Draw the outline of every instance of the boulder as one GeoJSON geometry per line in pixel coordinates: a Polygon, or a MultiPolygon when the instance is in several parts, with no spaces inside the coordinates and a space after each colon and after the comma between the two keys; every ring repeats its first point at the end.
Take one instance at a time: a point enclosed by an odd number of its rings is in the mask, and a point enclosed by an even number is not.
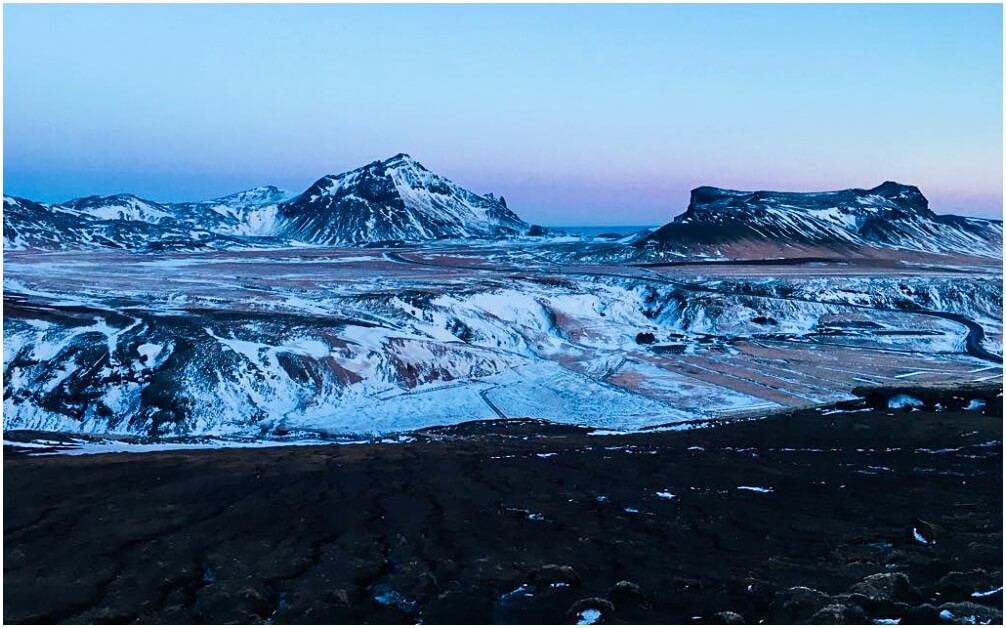
{"type": "Polygon", "coordinates": [[[537,592],[542,592],[552,588],[574,587],[579,585],[580,579],[575,570],[571,566],[549,564],[533,570],[529,572],[525,581],[532,585],[537,592]]]}
{"type": "Polygon", "coordinates": [[[967,572],[955,571],[949,573],[940,579],[935,585],[935,591],[939,593],[942,600],[948,602],[965,601],[988,602],[992,600],[1001,600],[1001,594],[985,596],[990,599],[972,599],[972,594],[993,591],[1003,581],[1000,574],[993,575],[981,569],[976,569],[967,572]]]}
{"type": "Polygon", "coordinates": [[[784,624],[805,623],[817,612],[829,604],[830,600],[829,596],[818,590],[801,586],[787,588],[777,593],[770,606],[764,623],[777,624],[784,624]]]}
{"type": "Polygon", "coordinates": [[[617,608],[623,608],[639,606],[646,604],[646,597],[641,588],[636,584],[630,581],[622,580],[617,583],[610,588],[607,594],[607,599],[611,601],[617,608]]]}
{"type": "Polygon", "coordinates": [[[946,623],[961,624],[990,624],[999,625],[1003,624],[1003,616],[1001,611],[992,607],[972,602],[956,602],[941,605],[939,615],[940,620],[946,623]]]}
{"type": "Polygon", "coordinates": [[[865,624],[869,623],[866,613],[862,608],[853,604],[845,603],[830,603],[819,610],[811,616],[808,623],[813,624],[865,624]]]}
{"type": "Polygon", "coordinates": [[[861,595],[873,602],[899,602],[909,604],[917,603],[917,593],[904,573],[894,572],[896,573],[879,573],[871,575],[850,587],[848,593],[861,595]]]}

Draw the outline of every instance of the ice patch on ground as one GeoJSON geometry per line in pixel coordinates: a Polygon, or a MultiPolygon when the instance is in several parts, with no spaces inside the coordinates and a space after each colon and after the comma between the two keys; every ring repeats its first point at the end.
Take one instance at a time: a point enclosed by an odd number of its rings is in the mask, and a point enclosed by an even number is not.
{"type": "Polygon", "coordinates": [[[602,612],[596,609],[584,609],[577,614],[577,625],[592,625],[597,623],[601,618],[602,612]]]}
{"type": "Polygon", "coordinates": [[[983,399],[979,399],[972,399],[969,403],[964,409],[969,411],[985,409],[986,405],[986,401],[983,399]]]}
{"type": "Polygon", "coordinates": [[[898,394],[891,397],[888,402],[888,409],[920,408],[924,407],[924,403],[920,400],[907,394],[898,394]]]}

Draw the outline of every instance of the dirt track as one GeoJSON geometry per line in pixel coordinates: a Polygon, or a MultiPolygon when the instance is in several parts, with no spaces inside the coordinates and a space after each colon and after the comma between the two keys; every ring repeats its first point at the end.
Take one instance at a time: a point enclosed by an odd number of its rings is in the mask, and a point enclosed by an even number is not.
{"type": "Polygon", "coordinates": [[[903,621],[939,621],[940,605],[965,600],[1001,609],[1003,595],[970,596],[1002,585],[1002,419],[977,412],[865,412],[830,415],[809,411],[793,415],[686,432],[600,437],[572,429],[529,423],[484,423],[428,432],[412,444],[122,454],[76,457],[28,457],[4,448],[4,621],[65,622],[565,622],[575,602],[595,596],[612,600],[614,610],[597,600],[578,607],[600,607],[605,621],[705,623],[720,611],[736,611],[750,623],[807,621],[824,603],[838,603],[860,620],[899,614],[903,621]],[[904,573],[912,584],[878,601],[832,597],[872,574],[904,573]],[[796,585],[819,589],[826,597],[792,601],[796,585]],[[920,530],[934,543],[923,545],[912,536],[920,530]]]}

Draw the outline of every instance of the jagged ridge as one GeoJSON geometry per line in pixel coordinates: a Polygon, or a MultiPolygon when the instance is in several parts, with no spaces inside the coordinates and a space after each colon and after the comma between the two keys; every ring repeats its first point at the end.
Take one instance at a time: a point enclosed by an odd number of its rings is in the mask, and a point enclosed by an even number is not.
{"type": "Polygon", "coordinates": [[[209,201],[182,203],[159,203],[128,194],[84,197],[52,205],[5,196],[4,249],[58,249],[120,248],[129,250],[269,247],[300,243],[323,245],[352,245],[392,241],[419,241],[446,238],[490,238],[528,234],[530,227],[508,208],[501,197],[477,195],[433,173],[407,155],[401,154],[346,173],[322,177],[303,193],[294,197],[274,186],[256,188],[209,201]]]}

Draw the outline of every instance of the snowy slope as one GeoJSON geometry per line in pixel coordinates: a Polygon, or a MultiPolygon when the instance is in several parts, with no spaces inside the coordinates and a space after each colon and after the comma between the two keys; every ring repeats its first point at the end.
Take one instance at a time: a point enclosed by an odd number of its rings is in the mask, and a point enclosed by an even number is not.
{"type": "Polygon", "coordinates": [[[320,244],[351,244],[390,241],[410,241],[446,238],[492,237],[527,233],[529,226],[508,209],[502,199],[474,194],[431,172],[407,155],[401,154],[343,174],[323,177],[297,198],[279,207],[280,232],[293,239],[320,244]]]}
{"type": "Polygon", "coordinates": [[[279,204],[290,197],[290,193],[274,186],[261,186],[208,201],[192,203],[177,203],[170,206],[176,218],[193,225],[200,224],[212,229],[218,233],[235,236],[247,236],[268,237],[277,235],[277,213],[279,204]]]}
{"type": "Polygon", "coordinates": [[[156,224],[167,222],[172,222],[174,217],[172,211],[165,205],[143,199],[131,194],[120,194],[106,197],[92,196],[74,199],[59,204],[60,207],[76,211],[82,214],[103,220],[111,220],[134,221],[156,224]]]}
{"type": "Polygon", "coordinates": [[[182,221],[167,211],[168,206],[125,202],[121,199],[112,200],[109,205],[101,205],[96,196],[86,203],[72,203],[76,206],[42,204],[16,197],[4,196],[4,227],[3,245],[5,250],[44,250],[48,251],[102,249],[120,249],[132,251],[194,251],[235,247],[242,243],[214,232],[202,224],[202,220],[182,221]],[[100,216],[118,214],[131,216],[125,219],[119,218],[107,219],[100,216]]]}
{"type": "Polygon", "coordinates": [[[45,204],[5,196],[5,249],[57,249],[120,248],[130,250],[146,250],[167,247],[195,251],[211,243],[216,248],[267,248],[295,243],[351,245],[392,241],[420,241],[450,238],[493,238],[527,234],[531,228],[507,208],[504,198],[475,194],[430,171],[403,153],[346,173],[324,177],[296,197],[270,185],[207,201],[176,203],[158,203],[127,194],[85,197],[58,204],[45,204]]]}
{"type": "Polygon", "coordinates": [[[919,188],[886,181],[876,188],[813,193],[769,192],[746,192],[707,187],[693,189],[689,208],[670,223],[635,244],[638,249],[647,250],[656,257],[670,253],[692,254],[697,253],[726,257],[744,257],[744,251],[756,252],[788,247],[813,252],[861,253],[873,249],[891,249],[932,253],[978,255],[997,258],[1002,256],[1002,222],[933,213],[919,188]]]}

